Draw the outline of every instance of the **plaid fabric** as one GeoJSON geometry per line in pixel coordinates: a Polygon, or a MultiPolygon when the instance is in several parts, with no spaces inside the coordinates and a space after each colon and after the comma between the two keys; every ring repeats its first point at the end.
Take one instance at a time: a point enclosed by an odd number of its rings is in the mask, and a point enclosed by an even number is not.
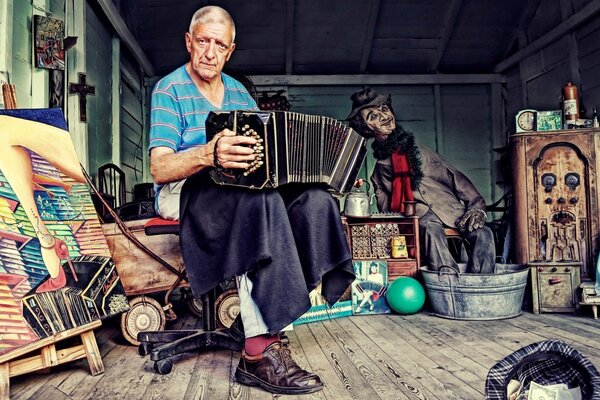
{"type": "Polygon", "coordinates": [[[562,341],[556,340],[547,340],[526,346],[512,353],[494,365],[488,373],[485,386],[486,400],[505,400],[508,382],[512,379],[516,379],[523,383],[527,390],[531,380],[543,385],[563,383],[567,384],[570,388],[580,386],[584,400],[600,400],[600,375],[592,363],[578,351],[562,341]]]}

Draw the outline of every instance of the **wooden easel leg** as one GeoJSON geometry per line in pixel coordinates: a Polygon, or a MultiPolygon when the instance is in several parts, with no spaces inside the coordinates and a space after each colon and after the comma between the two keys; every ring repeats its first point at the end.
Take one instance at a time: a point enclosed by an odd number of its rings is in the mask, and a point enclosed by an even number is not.
{"type": "Polygon", "coordinates": [[[94,376],[103,373],[105,370],[102,360],[100,352],[95,338],[94,331],[90,329],[90,331],[85,332],[80,335],[89,365],[91,375],[94,376]]]}
{"type": "Polygon", "coordinates": [[[42,348],[41,350],[42,362],[45,367],[50,367],[58,365],[58,358],[56,350],[56,346],[53,344],[42,348]]]}
{"type": "Polygon", "coordinates": [[[10,392],[9,369],[9,364],[10,363],[6,362],[0,365],[0,400],[9,400],[10,396],[10,392]]]}
{"type": "Polygon", "coordinates": [[[592,305],[592,310],[594,319],[597,319],[598,318],[598,314],[597,305],[592,305]]]}

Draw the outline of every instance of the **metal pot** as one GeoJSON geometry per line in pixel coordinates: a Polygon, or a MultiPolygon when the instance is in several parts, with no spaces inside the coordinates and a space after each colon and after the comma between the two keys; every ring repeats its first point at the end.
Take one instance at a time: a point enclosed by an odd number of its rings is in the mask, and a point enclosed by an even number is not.
{"type": "Polygon", "coordinates": [[[371,201],[375,195],[373,194],[370,198],[368,193],[366,192],[356,190],[350,192],[347,196],[345,201],[344,210],[344,214],[349,217],[370,217],[370,205],[371,201]]]}

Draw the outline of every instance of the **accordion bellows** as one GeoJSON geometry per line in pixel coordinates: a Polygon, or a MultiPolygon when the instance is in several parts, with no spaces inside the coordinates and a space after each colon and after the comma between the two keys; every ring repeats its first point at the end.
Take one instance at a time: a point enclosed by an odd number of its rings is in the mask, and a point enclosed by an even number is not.
{"type": "Polygon", "coordinates": [[[354,184],[366,155],[365,139],[352,129],[341,122],[332,118],[284,111],[232,111],[230,112],[209,112],[206,123],[207,140],[211,140],[220,131],[227,128],[239,135],[247,134],[257,135],[262,141],[257,148],[259,160],[249,170],[216,168],[211,171],[212,179],[219,184],[240,186],[252,189],[274,188],[289,183],[323,184],[341,194],[349,192],[354,184]]]}

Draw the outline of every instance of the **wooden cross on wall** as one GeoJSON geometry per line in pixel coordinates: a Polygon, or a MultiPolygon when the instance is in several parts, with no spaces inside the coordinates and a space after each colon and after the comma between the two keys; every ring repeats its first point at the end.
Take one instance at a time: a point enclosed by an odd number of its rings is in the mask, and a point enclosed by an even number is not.
{"type": "Polygon", "coordinates": [[[69,83],[69,93],[73,94],[77,93],[79,97],[80,111],[80,122],[87,122],[87,115],[86,111],[87,105],[86,95],[95,95],[95,86],[88,85],[86,82],[86,74],[80,73],[77,75],[79,76],[78,83],[69,83]]]}

